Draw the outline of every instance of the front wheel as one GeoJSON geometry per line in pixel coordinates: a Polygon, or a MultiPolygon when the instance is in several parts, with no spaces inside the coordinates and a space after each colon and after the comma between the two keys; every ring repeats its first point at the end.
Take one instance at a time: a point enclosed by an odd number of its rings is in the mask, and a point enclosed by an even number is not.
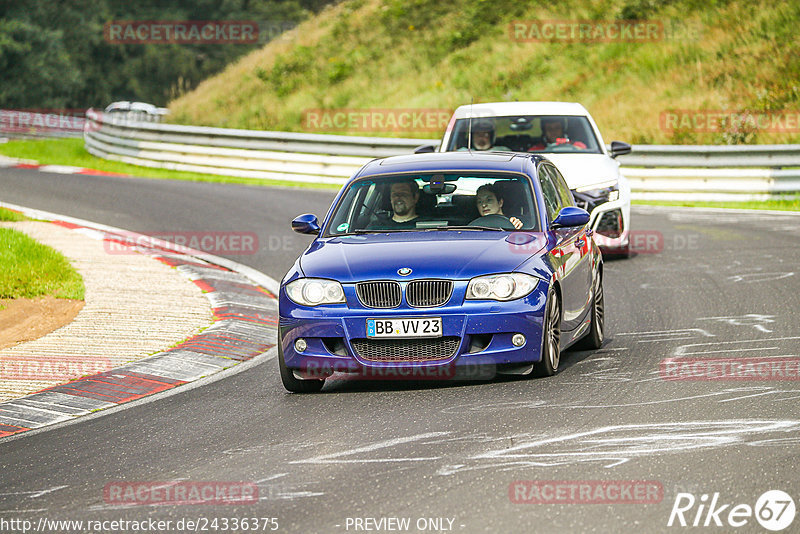
{"type": "Polygon", "coordinates": [[[605,316],[603,287],[601,274],[598,272],[596,277],[594,291],[594,296],[592,305],[589,330],[585,336],[576,345],[577,348],[588,350],[595,350],[601,347],[604,340],[604,324],[605,316]]]}
{"type": "Polygon", "coordinates": [[[280,338],[278,340],[278,361],[280,374],[283,385],[287,391],[298,393],[311,393],[320,391],[324,385],[326,379],[299,379],[295,377],[293,371],[286,366],[282,350],[282,344],[280,338]]]}
{"type": "Polygon", "coordinates": [[[548,291],[544,324],[541,360],[534,365],[534,375],[542,377],[552,376],[557,372],[560,360],[561,312],[557,294],[552,288],[548,291]]]}

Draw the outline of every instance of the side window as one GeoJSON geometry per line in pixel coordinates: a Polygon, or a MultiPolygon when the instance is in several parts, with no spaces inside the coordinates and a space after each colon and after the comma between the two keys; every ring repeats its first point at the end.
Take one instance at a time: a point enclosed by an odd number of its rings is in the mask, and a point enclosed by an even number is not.
{"type": "Polygon", "coordinates": [[[563,177],[556,168],[549,165],[545,167],[549,172],[558,191],[562,206],[573,206],[575,205],[573,197],[563,177]]]}
{"type": "Polygon", "coordinates": [[[545,171],[546,167],[542,165],[539,169],[538,177],[540,182],[545,203],[545,206],[549,222],[552,222],[561,208],[561,200],[558,192],[549,174],[545,171]]]}

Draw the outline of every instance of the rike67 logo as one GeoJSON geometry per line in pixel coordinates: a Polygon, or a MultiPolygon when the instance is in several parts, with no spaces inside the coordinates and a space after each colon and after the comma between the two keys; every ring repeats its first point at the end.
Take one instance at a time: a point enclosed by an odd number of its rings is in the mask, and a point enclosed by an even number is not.
{"type": "Polygon", "coordinates": [[[695,527],[702,526],[731,527],[738,528],[749,524],[754,516],[760,526],[770,531],[780,531],[785,529],[793,523],[796,511],[795,504],[791,496],[780,490],[769,490],[762,494],[757,500],[754,507],[744,503],[738,504],[726,503],[720,499],[720,494],[716,492],[712,495],[702,494],[698,500],[692,493],[678,493],[666,526],[690,526],[695,527]]]}

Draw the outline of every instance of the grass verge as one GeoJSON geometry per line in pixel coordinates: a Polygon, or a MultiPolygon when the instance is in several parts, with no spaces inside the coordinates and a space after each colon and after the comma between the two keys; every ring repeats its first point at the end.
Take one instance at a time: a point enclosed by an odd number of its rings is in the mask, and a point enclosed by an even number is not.
{"type": "Polygon", "coordinates": [[[734,209],[768,210],[787,211],[800,211],[800,195],[795,195],[794,197],[778,199],[772,199],[760,201],[723,202],[701,201],[669,201],[647,200],[633,200],[632,205],[649,205],[672,206],[697,207],[725,208],[734,209]]]}
{"type": "Polygon", "coordinates": [[[17,222],[19,221],[32,220],[20,213],[15,211],[0,207],[0,221],[7,222],[17,222]]]}
{"type": "Polygon", "coordinates": [[[159,169],[134,165],[95,157],[85,150],[83,138],[73,138],[71,139],[22,140],[13,140],[0,145],[0,154],[10,157],[37,161],[43,165],[64,165],[88,168],[96,170],[146,178],[223,183],[232,183],[250,185],[291,187],[338,190],[341,186],[329,184],[313,184],[301,182],[235,177],[159,169]]]}
{"type": "Polygon", "coordinates": [[[0,228],[0,266],[0,299],[29,298],[51,295],[57,298],[84,300],[84,284],[81,276],[61,253],[36,241],[22,232],[9,228],[0,228]]]}

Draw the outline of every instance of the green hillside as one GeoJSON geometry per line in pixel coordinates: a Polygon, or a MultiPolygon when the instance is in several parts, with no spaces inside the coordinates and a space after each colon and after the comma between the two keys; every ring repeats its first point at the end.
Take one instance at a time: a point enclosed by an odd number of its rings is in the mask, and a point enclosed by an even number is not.
{"type": "MultiPolygon", "coordinates": [[[[451,109],[471,101],[538,100],[579,101],[594,115],[607,141],[618,139],[634,143],[800,143],[800,125],[797,117],[800,106],[800,2],[775,3],[715,0],[556,0],[541,8],[515,0],[466,0],[454,3],[438,0],[348,0],[329,7],[285,36],[246,56],[170,104],[170,122],[266,130],[302,131],[307,109],[451,109]],[[541,28],[542,21],[599,21],[606,26],[614,21],[641,20],[660,25],[659,37],[639,42],[571,42],[557,38],[552,42],[524,42],[514,36],[512,22],[540,21],[527,27],[541,28]],[[750,124],[725,126],[714,132],[701,132],[696,127],[669,129],[662,123],[668,110],[752,111],[779,118],[771,132],[750,124]]],[[[376,132],[344,128],[327,132],[366,135],[440,137],[441,131],[376,132]]]]}

